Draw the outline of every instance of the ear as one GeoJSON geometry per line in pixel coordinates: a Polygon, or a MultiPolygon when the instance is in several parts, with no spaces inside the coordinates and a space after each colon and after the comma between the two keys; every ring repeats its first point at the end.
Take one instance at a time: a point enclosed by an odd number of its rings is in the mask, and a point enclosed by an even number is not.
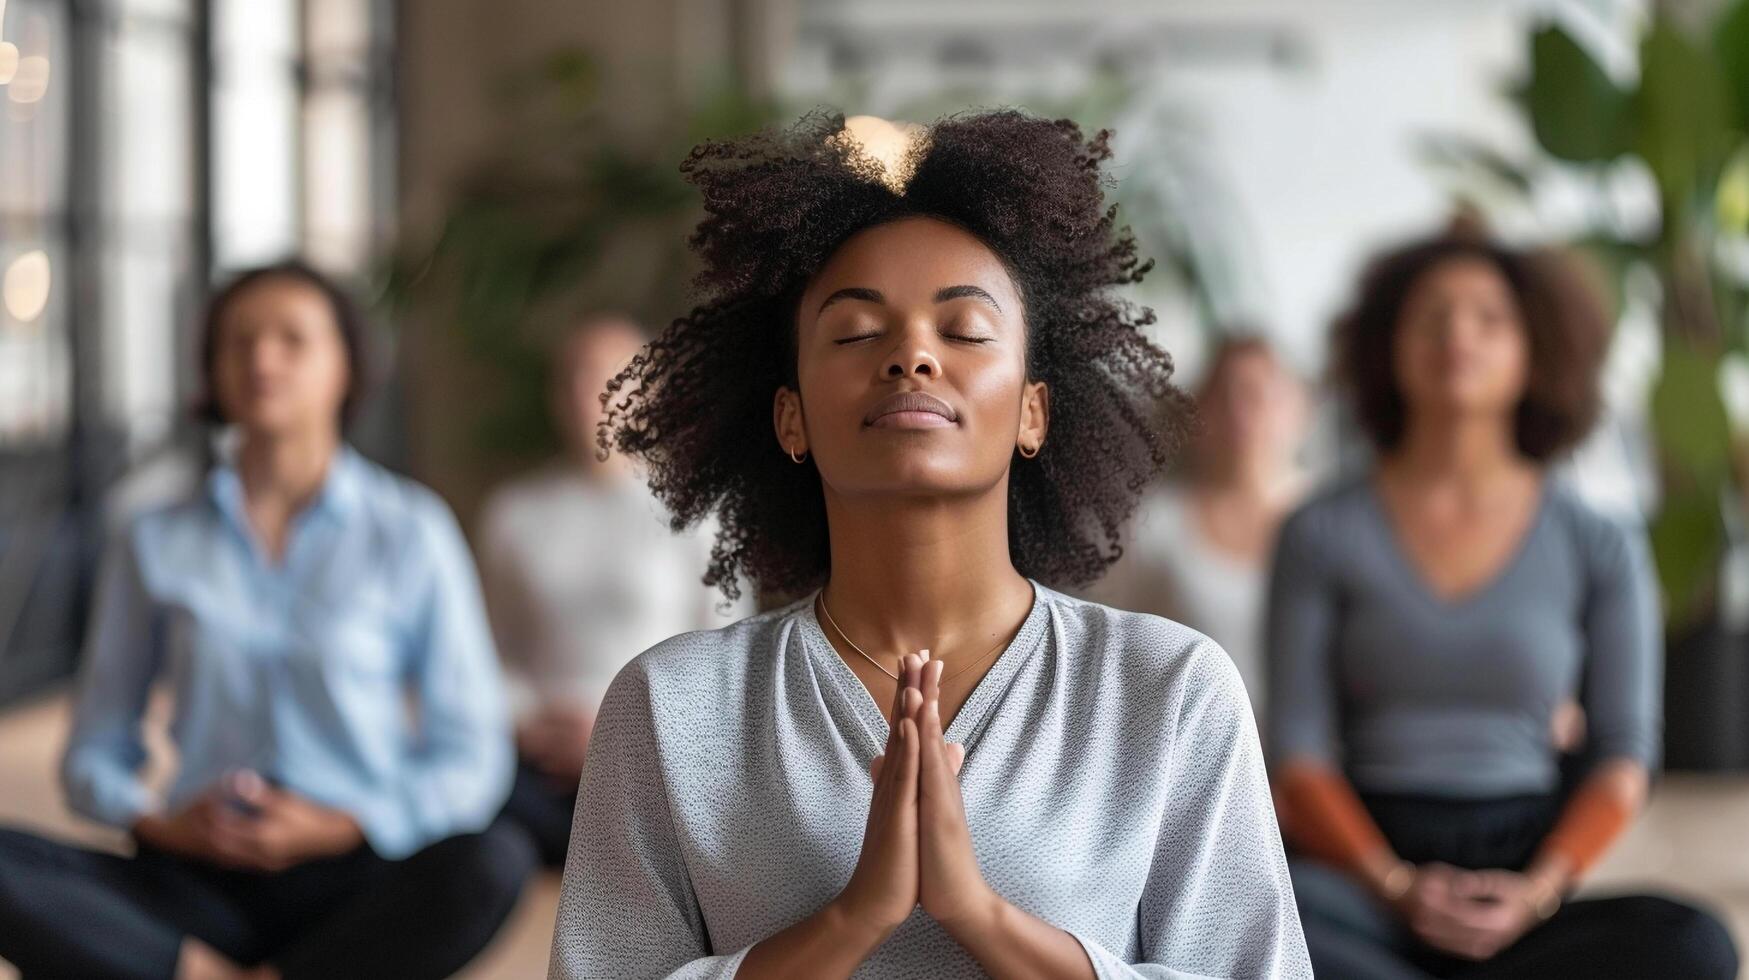
{"type": "Polygon", "coordinates": [[[790,455],[799,457],[808,452],[809,446],[803,421],[800,394],[784,385],[778,388],[774,397],[773,418],[775,435],[781,448],[790,455]]]}
{"type": "Polygon", "coordinates": [[[1035,452],[1043,446],[1047,434],[1049,422],[1049,404],[1048,387],[1043,381],[1028,381],[1023,388],[1020,423],[1016,443],[1017,447],[1035,452]]]}

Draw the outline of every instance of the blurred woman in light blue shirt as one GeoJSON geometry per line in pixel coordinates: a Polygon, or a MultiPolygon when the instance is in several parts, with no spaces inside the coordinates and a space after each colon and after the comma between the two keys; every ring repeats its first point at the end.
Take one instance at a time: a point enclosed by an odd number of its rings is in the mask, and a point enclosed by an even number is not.
{"type": "Polygon", "coordinates": [[[481,949],[508,913],[535,856],[522,834],[489,824],[509,791],[513,752],[496,663],[471,560],[449,509],[433,493],[368,461],[340,441],[363,376],[360,317],[336,286],[303,265],[287,264],[247,273],[215,299],[202,342],[213,416],[238,428],[235,445],[191,499],[140,516],[110,550],[101,575],[62,773],[70,806],[87,817],[129,831],[139,847],[133,858],[82,850],[15,831],[0,831],[0,954],[33,976],[445,976],[481,949]],[[169,688],[178,765],[162,797],[143,781],[142,715],[155,681],[169,688]]]}

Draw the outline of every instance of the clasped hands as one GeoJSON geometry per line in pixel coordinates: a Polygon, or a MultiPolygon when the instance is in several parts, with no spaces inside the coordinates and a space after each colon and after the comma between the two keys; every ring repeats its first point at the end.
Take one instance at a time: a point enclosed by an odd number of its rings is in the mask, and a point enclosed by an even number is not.
{"type": "Polygon", "coordinates": [[[1406,923],[1423,942],[1446,953],[1477,962],[1490,959],[1510,946],[1542,921],[1537,912],[1539,892],[1537,882],[1527,874],[1504,870],[1464,870],[1437,862],[1418,867],[1409,890],[1395,904],[1406,923]]]}
{"type": "Polygon", "coordinates": [[[173,814],[142,816],[132,828],[136,838],[161,850],[233,869],[272,873],[312,860],[347,853],[364,842],[360,826],[349,814],[322,805],[286,789],[274,786],[250,770],[233,772],[173,814]]]}
{"type": "Polygon", "coordinates": [[[945,741],[940,706],[940,682],[943,664],[924,651],[903,658],[886,751],[871,764],[874,787],[861,856],[848,884],[835,901],[853,923],[886,936],[919,906],[955,937],[987,924],[1004,903],[985,881],[977,864],[957,778],[964,758],[963,746],[945,741]]]}

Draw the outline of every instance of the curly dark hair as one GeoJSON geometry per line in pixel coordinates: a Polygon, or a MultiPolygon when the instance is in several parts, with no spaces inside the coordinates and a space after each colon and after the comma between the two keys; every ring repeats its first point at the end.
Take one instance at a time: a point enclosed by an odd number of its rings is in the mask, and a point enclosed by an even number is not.
{"type": "Polygon", "coordinates": [[[1516,250],[1461,229],[1401,246],[1376,257],[1363,273],[1355,303],[1334,323],[1332,367],[1336,381],[1350,394],[1358,422],[1380,452],[1396,450],[1404,437],[1407,407],[1394,375],[1393,350],[1402,310],[1416,284],[1433,268],[1452,260],[1482,260],[1498,270],[1513,292],[1529,343],[1529,377],[1515,416],[1515,441],[1520,452],[1536,462],[1547,462],[1575,446],[1595,423],[1601,404],[1599,377],[1611,327],[1597,292],[1570,257],[1552,250],[1516,250]]]}
{"type": "Polygon", "coordinates": [[[795,596],[824,583],[831,565],[821,478],[811,459],[798,467],[779,448],[771,419],[776,390],[797,385],[797,304],[806,285],[845,241],[860,231],[905,217],[924,216],[952,223],[977,237],[1004,261],[1024,300],[1027,374],[1050,388],[1050,436],[1036,458],[1013,457],[1009,502],[1010,554],[1017,570],[1051,585],[1076,586],[1095,580],[1121,553],[1120,529],[1182,438],[1189,404],[1171,383],[1172,359],[1141,333],[1154,315],[1115,296],[1113,288],[1139,281],[1153,263],[1139,259],[1134,238],[1105,203],[1101,163],[1110,158],[1109,131],[1085,138],[1076,124],[1003,109],[938,119],[912,147],[901,192],[882,182],[882,166],[842,133],[844,116],[815,111],[787,129],[696,146],[680,169],[702,192],[706,214],[689,240],[705,266],[694,282],[702,303],[669,325],[607,387],[598,444],[644,460],[652,490],[669,509],[676,531],[715,511],[721,527],[704,580],[734,599],[741,574],[769,593],[795,596]],[[1158,411],[1162,401],[1183,403],[1176,413],[1158,411]]]}

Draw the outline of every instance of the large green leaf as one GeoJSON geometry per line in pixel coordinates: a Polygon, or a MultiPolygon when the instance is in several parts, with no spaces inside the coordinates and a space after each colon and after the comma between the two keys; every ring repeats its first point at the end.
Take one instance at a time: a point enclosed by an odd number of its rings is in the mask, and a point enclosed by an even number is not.
{"type": "Polygon", "coordinates": [[[1634,269],[1653,259],[1650,250],[1636,242],[1600,234],[1581,238],[1569,243],[1568,247],[1586,264],[1595,271],[1594,284],[1607,302],[1611,324],[1618,321],[1627,307],[1626,284],[1634,269]]]}
{"type": "Polygon", "coordinates": [[[1666,235],[1677,234],[1698,188],[1710,185],[1736,141],[1728,113],[1730,103],[1725,76],[1711,49],[1699,43],[1666,19],[1658,18],[1641,41],[1641,81],[1634,100],[1634,147],[1655,175],[1665,207],[1666,235]]]}
{"type": "Polygon", "coordinates": [[[1725,538],[1718,493],[1695,488],[1683,493],[1668,494],[1651,528],[1651,542],[1665,607],[1672,625],[1689,623],[1705,615],[1725,538]]]}
{"type": "Polygon", "coordinates": [[[1736,129],[1749,134],[1749,0],[1732,0],[1721,13],[1713,32],[1713,47],[1729,87],[1736,129]]]}
{"type": "Polygon", "coordinates": [[[1729,474],[1731,435],[1729,419],[1718,388],[1719,355],[1697,349],[1668,337],[1665,347],[1662,371],[1652,393],[1651,412],[1658,444],[1673,478],[1698,486],[1717,487],[1729,474]]]}
{"type": "Polygon", "coordinates": [[[1530,74],[1518,94],[1539,144],[1552,156],[1569,162],[1586,163],[1608,161],[1628,152],[1632,145],[1633,119],[1631,101],[1594,60],[1571,36],[1558,26],[1546,26],[1531,35],[1530,74]]]}
{"type": "Polygon", "coordinates": [[[1721,234],[1741,237],[1749,234],[1749,140],[1745,140],[1721,173],[1715,193],[1714,217],[1718,230],[1721,234]]]}

